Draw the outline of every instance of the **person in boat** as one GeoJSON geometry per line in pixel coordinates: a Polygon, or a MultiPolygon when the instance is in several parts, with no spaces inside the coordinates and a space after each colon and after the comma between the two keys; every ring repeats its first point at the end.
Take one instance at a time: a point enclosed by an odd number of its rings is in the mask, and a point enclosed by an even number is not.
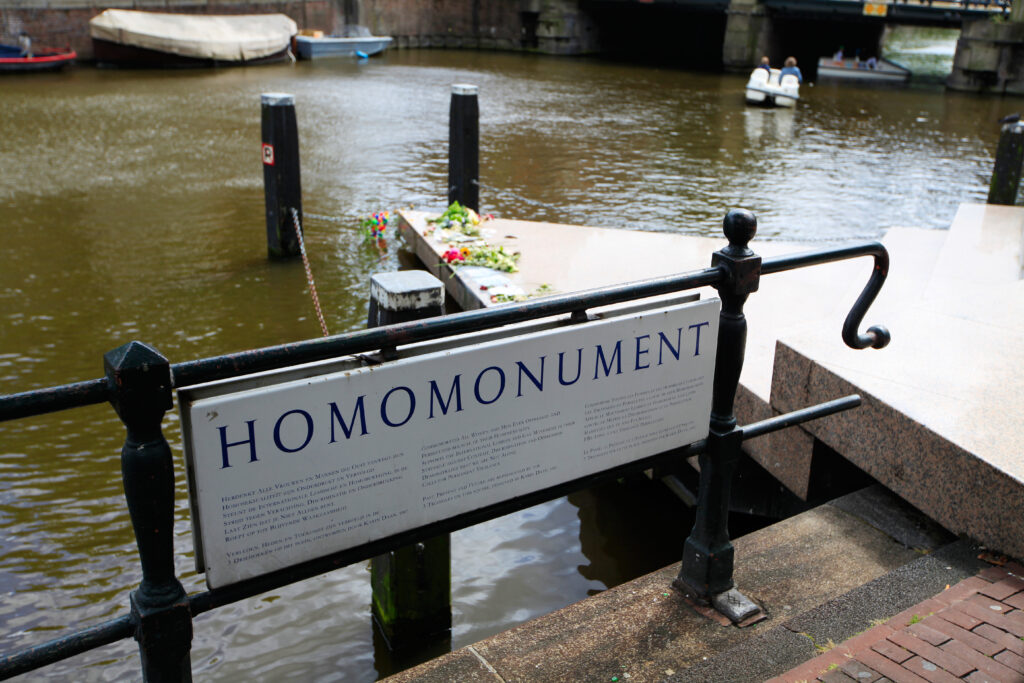
{"type": "Polygon", "coordinates": [[[866,61],[866,67],[869,69],[877,69],[878,59],[874,56],[870,56],[866,61]]]}
{"type": "Polygon", "coordinates": [[[759,65],[758,64],[758,68],[762,68],[766,70],[770,76],[771,70],[770,61],[768,56],[763,56],[759,65]]]}
{"type": "Polygon", "coordinates": [[[18,43],[21,50],[21,56],[29,59],[33,57],[32,44],[31,37],[24,31],[20,31],[18,39],[18,43]]]}
{"type": "Polygon", "coordinates": [[[786,58],[785,62],[780,74],[780,83],[784,76],[790,74],[796,76],[798,83],[802,83],[802,74],[797,64],[797,60],[792,56],[786,58]]]}
{"type": "Polygon", "coordinates": [[[834,61],[841,62],[844,57],[843,46],[840,46],[838,50],[834,53],[833,57],[832,57],[834,61]]]}

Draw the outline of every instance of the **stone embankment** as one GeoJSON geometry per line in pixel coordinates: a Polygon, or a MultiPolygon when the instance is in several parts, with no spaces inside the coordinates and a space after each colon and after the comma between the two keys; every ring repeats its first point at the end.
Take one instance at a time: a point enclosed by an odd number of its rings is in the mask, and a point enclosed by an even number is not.
{"type": "Polygon", "coordinates": [[[163,12],[217,14],[284,13],[295,20],[300,29],[314,29],[332,33],[345,24],[363,24],[376,34],[393,36],[395,48],[429,47],[539,51],[548,54],[577,54],[596,50],[597,31],[587,15],[580,10],[577,0],[516,1],[492,0],[449,0],[427,3],[410,0],[249,0],[245,2],[199,2],[187,0],[139,0],[131,3],[97,4],[91,0],[8,0],[0,3],[0,41],[14,44],[20,31],[26,31],[38,44],[73,47],[84,61],[91,59],[93,54],[88,29],[89,20],[107,8],[119,8],[163,12]]]}

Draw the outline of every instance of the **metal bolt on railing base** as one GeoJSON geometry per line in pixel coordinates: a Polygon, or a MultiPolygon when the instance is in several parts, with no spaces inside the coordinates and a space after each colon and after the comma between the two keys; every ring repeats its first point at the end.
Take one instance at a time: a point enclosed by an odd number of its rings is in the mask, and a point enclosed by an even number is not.
{"type": "Polygon", "coordinates": [[[703,595],[687,583],[684,578],[680,576],[673,581],[672,586],[677,590],[688,600],[705,608],[711,607],[720,614],[728,618],[734,625],[746,626],[761,620],[754,618],[765,613],[756,603],[734,587],[720,592],[707,595],[703,595]]]}
{"type": "Polygon", "coordinates": [[[729,618],[732,622],[737,624],[754,616],[761,611],[760,607],[750,599],[735,588],[713,595],[710,602],[716,610],[729,618]]]}

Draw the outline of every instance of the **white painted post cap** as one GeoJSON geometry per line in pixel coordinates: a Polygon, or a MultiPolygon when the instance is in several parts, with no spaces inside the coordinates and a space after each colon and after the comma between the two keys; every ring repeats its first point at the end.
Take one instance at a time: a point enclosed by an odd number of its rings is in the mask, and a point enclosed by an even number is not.
{"type": "Polygon", "coordinates": [[[452,84],[452,94],[457,95],[478,95],[478,86],[470,84],[452,84]]]}
{"type": "Polygon", "coordinates": [[[444,304],[444,286],[441,281],[426,271],[418,270],[407,270],[378,273],[371,276],[371,298],[376,301],[380,309],[394,312],[415,310],[444,304]]]}
{"type": "Polygon", "coordinates": [[[263,93],[261,96],[261,104],[268,106],[294,106],[294,96],[290,94],[278,93],[263,93]]]}

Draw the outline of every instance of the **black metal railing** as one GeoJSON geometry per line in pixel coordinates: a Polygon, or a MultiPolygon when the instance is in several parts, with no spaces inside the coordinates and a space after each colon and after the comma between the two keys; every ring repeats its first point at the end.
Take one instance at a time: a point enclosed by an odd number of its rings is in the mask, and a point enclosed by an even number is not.
{"type": "Polygon", "coordinates": [[[192,620],[196,615],[434,536],[459,529],[543,502],[608,479],[701,455],[701,479],[696,522],[685,547],[682,569],[677,584],[698,598],[708,600],[732,588],[733,550],[726,530],[731,479],[742,441],[859,405],[859,396],[850,396],[739,428],[732,409],[745,351],[746,323],[742,308],[749,294],[757,290],[760,276],[813,265],[866,256],[874,257],[874,271],[843,324],[843,339],[851,348],[884,347],[890,334],[878,325],[858,333],[865,313],[885,281],[889,255],[879,242],[762,260],[747,247],[756,232],[756,218],[748,211],[734,210],[724,220],[729,246],[714,254],[711,267],[692,272],[343,334],[319,339],[173,364],[145,345],[134,341],[105,354],[105,378],[0,397],[0,422],[110,401],[127,428],[121,462],[126,498],[136,537],[143,573],[141,584],[131,592],[131,613],[33,647],[0,656],[0,678],[8,678],[129,637],[139,640],[144,681],[189,681],[192,620]],[[385,351],[387,356],[400,346],[541,318],[566,315],[563,324],[583,324],[597,317],[587,311],[607,305],[703,287],[716,287],[722,300],[709,438],[699,442],[463,514],[221,588],[186,595],[174,572],[172,538],[174,479],[171,451],[160,429],[164,413],[171,408],[174,388],[336,357],[385,351]]]}

